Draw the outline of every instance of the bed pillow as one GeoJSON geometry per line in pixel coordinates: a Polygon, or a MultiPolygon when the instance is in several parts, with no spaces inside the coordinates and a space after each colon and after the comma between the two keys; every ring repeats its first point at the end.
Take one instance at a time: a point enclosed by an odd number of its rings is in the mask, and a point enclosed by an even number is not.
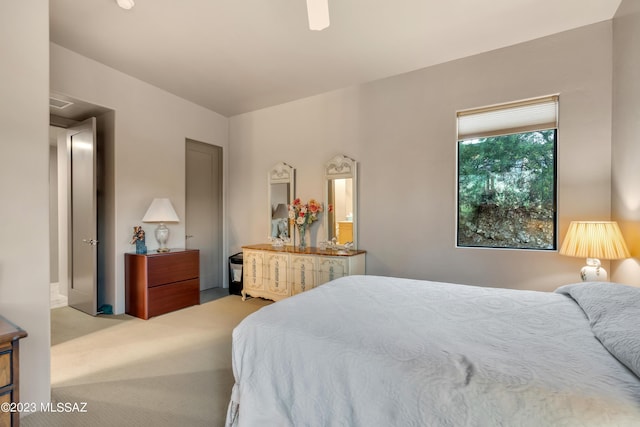
{"type": "Polygon", "coordinates": [[[640,288],[606,282],[585,282],[578,284],[568,285],[558,288],[556,292],[567,295],[574,299],[588,317],[593,333],[611,354],[632,371],[640,378],[640,288]]]}

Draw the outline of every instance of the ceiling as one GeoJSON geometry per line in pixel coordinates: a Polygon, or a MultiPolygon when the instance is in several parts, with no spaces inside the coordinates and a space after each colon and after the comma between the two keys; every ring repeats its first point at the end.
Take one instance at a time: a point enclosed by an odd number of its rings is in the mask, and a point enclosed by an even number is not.
{"type": "Polygon", "coordinates": [[[226,116],[230,116],[357,84],[391,76],[613,18],[620,0],[329,0],[331,26],[320,32],[307,29],[306,0],[137,0],[134,8],[127,11],[118,7],[115,0],[50,0],[50,27],[51,41],[226,116]]]}

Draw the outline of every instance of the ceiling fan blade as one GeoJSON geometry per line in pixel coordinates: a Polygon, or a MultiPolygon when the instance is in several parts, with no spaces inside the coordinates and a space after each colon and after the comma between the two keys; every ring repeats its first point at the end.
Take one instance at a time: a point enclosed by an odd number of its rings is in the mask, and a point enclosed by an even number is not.
{"type": "Polygon", "coordinates": [[[329,16],[328,0],[307,0],[308,17],[309,25],[310,30],[314,30],[319,31],[324,29],[328,27],[330,23],[329,16]]]}

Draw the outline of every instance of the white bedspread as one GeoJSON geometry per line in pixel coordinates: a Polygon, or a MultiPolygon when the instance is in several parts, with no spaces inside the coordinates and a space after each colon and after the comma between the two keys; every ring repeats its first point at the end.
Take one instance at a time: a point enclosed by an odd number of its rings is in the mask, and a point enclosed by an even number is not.
{"type": "MultiPolygon", "coordinates": [[[[354,426],[640,426],[640,379],[607,351],[594,335],[585,312],[568,293],[550,293],[487,288],[375,276],[349,276],[263,308],[245,319],[233,332],[233,367],[235,379],[227,421],[228,426],[354,426]]],[[[636,317],[630,326],[640,333],[640,317],[636,317]]],[[[594,283],[575,286],[599,286],[594,283]]]]}

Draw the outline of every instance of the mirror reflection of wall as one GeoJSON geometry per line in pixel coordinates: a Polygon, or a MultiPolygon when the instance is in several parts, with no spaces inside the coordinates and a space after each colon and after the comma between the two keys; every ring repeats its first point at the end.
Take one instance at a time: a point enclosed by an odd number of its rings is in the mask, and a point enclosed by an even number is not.
{"type": "Polygon", "coordinates": [[[293,229],[288,220],[288,207],[295,195],[295,169],[286,163],[278,163],[269,171],[268,178],[268,190],[269,232],[269,240],[280,239],[288,244],[292,244],[292,233],[293,229]]]}
{"type": "Polygon", "coordinates": [[[356,181],[357,173],[355,160],[338,154],[325,165],[325,204],[332,206],[332,212],[325,211],[325,227],[328,242],[334,239],[336,243],[343,245],[350,242],[357,248],[357,193],[356,181]]]}
{"type": "Polygon", "coordinates": [[[271,237],[283,239],[289,238],[288,214],[289,184],[287,183],[279,183],[275,184],[271,184],[271,237]]]}
{"type": "Polygon", "coordinates": [[[352,189],[351,178],[347,179],[333,179],[334,205],[334,212],[336,221],[352,221],[353,217],[353,212],[352,189]]]}
{"type": "Polygon", "coordinates": [[[329,181],[329,186],[328,190],[330,199],[333,206],[333,211],[329,220],[332,234],[330,238],[335,237],[338,244],[343,244],[353,241],[353,208],[352,185],[352,178],[345,179],[334,179],[329,181]]]}

